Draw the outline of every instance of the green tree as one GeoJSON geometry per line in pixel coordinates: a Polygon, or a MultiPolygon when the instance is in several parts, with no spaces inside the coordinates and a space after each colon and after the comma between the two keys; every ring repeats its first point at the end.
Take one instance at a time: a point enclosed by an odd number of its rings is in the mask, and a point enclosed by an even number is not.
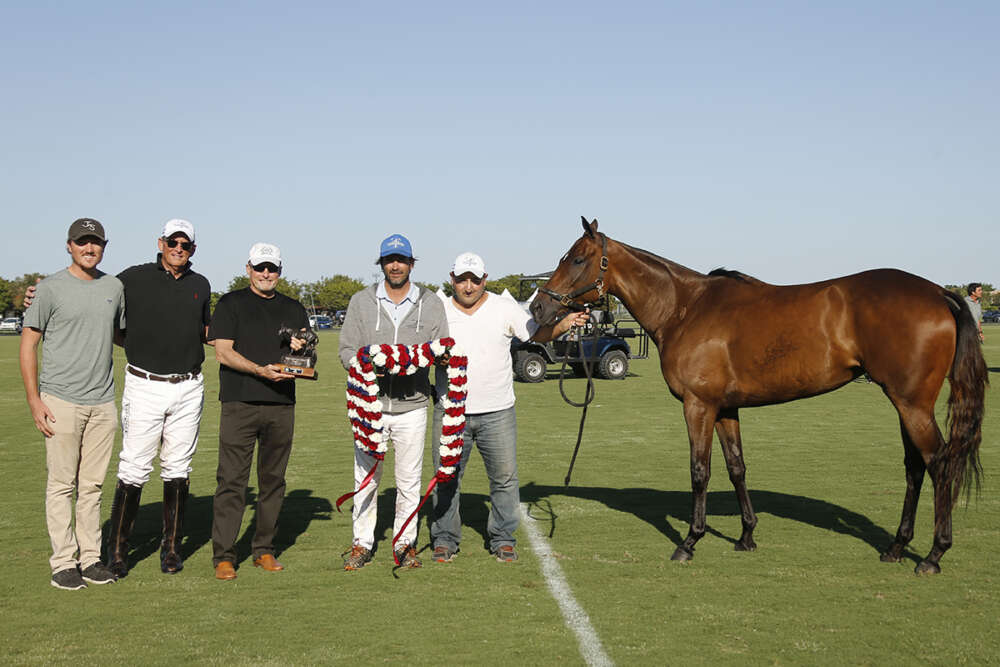
{"type": "Polygon", "coordinates": [[[351,297],[357,292],[364,289],[365,285],[361,280],[340,274],[329,277],[321,277],[318,281],[305,285],[305,298],[311,293],[313,301],[317,310],[324,310],[333,312],[346,309],[351,297]]]}
{"type": "Polygon", "coordinates": [[[506,288],[515,299],[519,299],[520,283],[523,274],[510,274],[498,279],[487,278],[487,290],[500,295],[506,288]]]}
{"type": "Polygon", "coordinates": [[[0,278],[0,315],[6,315],[9,311],[13,310],[13,288],[11,283],[7,280],[3,278],[0,278]]]}
{"type": "Polygon", "coordinates": [[[43,273],[29,273],[9,281],[11,302],[13,309],[18,312],[23,311],[23,301],[25,292],[28,287],[34,285],[40,280],[46,277],[43,273]]]}

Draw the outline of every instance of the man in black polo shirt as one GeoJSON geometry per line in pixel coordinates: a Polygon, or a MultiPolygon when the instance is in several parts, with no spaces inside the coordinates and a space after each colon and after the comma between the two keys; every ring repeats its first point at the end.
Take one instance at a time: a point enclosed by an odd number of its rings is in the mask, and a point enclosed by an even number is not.
{"type": "Polygon", "coordinates": [[[173,574],[184,567],[180,551],[185,504],[188,496],[190,464],[197,445],[204,393],[201,365],[204,359],[204,343],[210,318],[210,285],[206,278],[192,270],[190,260],[195,251],[195,233],[190,221],[174,219],[167,222],[158,241],[159,253],[155,261],[127,268],[118,275],[125,288],[127,326],[123,340],[127,359],[121,418],[123,439],[110,523],[108,565],[119,578],[127,575],[128,539],[135,520],[143,485],[149,480],[155,455],[159,450],[163,495],[163,537],[161,545],[161,571],[173,574]]]}
{"type": "Polygon", "coordinates": [[[235,546],[245,507],[245,496],[255,445],[258,449],[258,496],[255,533],[251,547],[254,565],[272,573],[284,569],[273,555],[273,541],[285,491],[285,475],[293,438],[295,394],[294,375],[278,371],[275,365],[282,355],[302,347],[306,341],[292,337],[290,344],[284,344],[278,330],[284,327],[305,331],[308,327],[308,315],[301,303],[275,291],[282,267],[279,248],[270,244],[258,243],[251,247],[246,268],[251,286],[225,294],[217,304],[208,335],[214,346],[220,366],[220,411],[218,484],[214,499],[212,538],[216,579],[235,580],[237,556],[235,546]]]}

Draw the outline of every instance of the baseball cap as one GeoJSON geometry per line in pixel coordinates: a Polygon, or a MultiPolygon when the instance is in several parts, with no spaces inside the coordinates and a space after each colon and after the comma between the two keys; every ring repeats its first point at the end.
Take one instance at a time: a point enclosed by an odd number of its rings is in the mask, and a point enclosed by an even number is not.
{"type": "Polygon", "coordinates": [[[466,252],[459,255],[455,260],[452,271],[455,276],[459,276],[465,273],[471,273],[481,279],[486,273],[485,263],[479,255],[470,252],[466,252]]]}
{"type": "Polygon", "coordinates": [[[249,263],[254,266],[265,262],[273,263],[280,269],[282,265],[279,247],[266,243],[256,243],[250,248],[249,255],[249,263]]]}
{"type": "Polygon", "coordinates": [[[73,241],[88,236],[92,236],[97,238],[104,242],[107,240],[103,226],[99,221],[89,218],[81,218],[74,221],[69,227],[67,239],[73,241]]]}
{"type": "Polygon", "coordinates": [[[394,234],[383,240],[380,247],[380,259],[387,256],[394,255],[399,255],[409,258],[413,258],[411,244],[407,238],[398,234],[394,234]]]}
{"type": "Polygon", "coordinates": [[[165,223],[162,234],[162,238],[170,238],[173,234],[180,233],[184,234],[192,244],[195,242],[195,232],[193,226],[189,221],[182,219],[171,219],[165,223]]]}

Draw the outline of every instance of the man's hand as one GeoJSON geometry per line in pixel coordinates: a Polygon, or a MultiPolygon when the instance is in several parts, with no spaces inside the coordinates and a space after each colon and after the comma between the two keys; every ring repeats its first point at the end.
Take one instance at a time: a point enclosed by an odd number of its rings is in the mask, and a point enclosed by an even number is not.
{"type": "Polygon", "coordinates": [[[36,397],[32,400],[29,400],[29,405],[36,428],[46,437],[52,437],[55,433],[50,426],[50,423],[54,424],[56,422],[54,415],[40,397],[36,397]]]}
{"type": "MultiPolygon", "coordinates": [[[[26,288],[23,300],[23,307],[25,310],[30,307],[31,303],[32,303],[36,292],[36,285],[31,285],[26,288]]],[[[35,283],[40,282],[40,279],[35,283]]]]}
{"type": "Polygon", "coordinates": [[[254,374],[264,379],[274,382],[278,382],[291,379],[294,380],[297,376],[280,371],[281,366],[274,364],[268,364],[270,365],[258,366],[254,374]]]}
{"type": "Polygon", "coordinates": [[[553,334],[555,336],[561,335],[575,326],[580,327],[584,326],[590,321],[590,309],[583,311],[575,311],[568,314],[558,323],[554,329],[553,334]]]}

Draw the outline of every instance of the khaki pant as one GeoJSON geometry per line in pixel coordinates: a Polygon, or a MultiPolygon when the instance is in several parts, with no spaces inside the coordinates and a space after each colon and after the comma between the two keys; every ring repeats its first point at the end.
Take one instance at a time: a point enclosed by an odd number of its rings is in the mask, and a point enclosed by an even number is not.
{"type": "Polygon", "coordinates": [[[74,404],[43,392],[40,397],[54,415],[55,423],[50,425],[55,435],[46,439],[46,457],[48,476],[46,491],[46,520],[53,552],[50,563],[53,573],[74,567],[79,563],[84,568],[100,560],[101,540],[100,515],[101,492],[113,447],[118,422],[114,401],[94,406],[74,404]],[[76,491],[75,530],[73,504],[74,489],[76,491]]]}

